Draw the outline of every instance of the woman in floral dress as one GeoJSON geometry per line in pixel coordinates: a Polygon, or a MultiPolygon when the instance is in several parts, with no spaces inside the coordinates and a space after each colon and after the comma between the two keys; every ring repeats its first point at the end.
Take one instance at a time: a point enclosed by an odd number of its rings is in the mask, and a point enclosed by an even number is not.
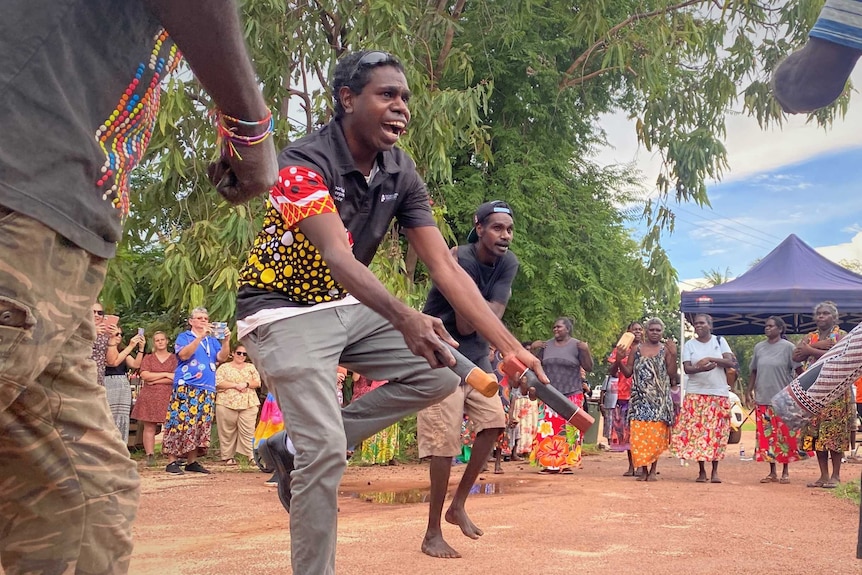
{"type": "Polygon", "coordinates": [[[628,360],[620,365],[620,372],[633,379],[627,415],[630,427],[630,442],[633,465],[642,471],[637,476],[638,481],[657,481],[656,471],[658,458],[668,448],[670,431],[675,415],[675,407],[672,400],[671,389],[679,386],[676,364],[676,348],[672,341],[661,343],[665,325],[656,317],[646,323],[646,341],[631,346],[628,355],[628,360]]]}

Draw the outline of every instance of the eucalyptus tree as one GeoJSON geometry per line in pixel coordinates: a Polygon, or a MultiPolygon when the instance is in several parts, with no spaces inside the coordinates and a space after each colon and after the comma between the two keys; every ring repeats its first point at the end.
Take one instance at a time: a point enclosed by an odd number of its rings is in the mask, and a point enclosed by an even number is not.
{"type": "MultiPolygon", "coordinates": [[[[673,229],[673,202],[708,204],[705,184],[728,168],[723,140],[727,115],[740,112],[754,115],[763,126],[782,123],[781,110],[768,94],[768,75],[783,55],[802,43],[823,1],[743,0],[733,1],[603,0],[411,0],[246,0],[243,4],[245,30],[266,98],[272,105],[280,147],[330,118],[329,84],[336,58],[348,50],[369,48],[390,51],[403,60],[413,93],[411,131],[401,140],[428,183],[439,223],[452,241],[463,238],[471,210],[482,200],[503,196],[517,209],[517,247],[523,271],[507,321],[531,338],[559,313],[574,315],[592,336],[607,338],[648,300],[672,301],[675,273],[659,243],[661,231],[673,229]],[[604,137],[599,118],[613,111],[630,115],[644,150],[660,155],[665,165],[651,194],[641,204],[648,231],[641,246],[630,239],[634,175],[623,170],[597,168],[590,156],[604,137]]],[[[187,71],[171,78],[162,96],[162,106],[127,235],[125,249],[164,251],[153,264],[129,271],[127,259],[117,260],[112,277],[120,283],[147,276],[165,305],[184,308],[205,302],[214,317],[229,317],[239,267],[259,225],[262,202],[232,208],[219,200],[205,181],[205,167],[216,148],[208,97],[187,71]]],[[[424,274],[395,231],[375,267],[398,294],[419,306],[426,287],[424,274]]],[[[825,125],[847,108],[847,96],[811,118],[825,125]]],[[[117,287],[115,296],[131,292],[117,287]]]]}

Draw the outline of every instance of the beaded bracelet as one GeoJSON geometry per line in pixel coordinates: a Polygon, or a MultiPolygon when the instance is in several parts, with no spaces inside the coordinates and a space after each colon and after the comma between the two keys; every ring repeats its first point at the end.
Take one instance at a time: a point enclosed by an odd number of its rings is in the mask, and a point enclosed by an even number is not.
{"type": "Polygon", "coordinates": [[[274,130],[274,120],[271,112],[268,112],[267,116],[261,120],[257,121],[247,121],[238,119],[219,112],[215,112],[217,133],[218,135],[217,144],[220,148],[225,142],[230,156],[236,156],[239,160],[243,160],[236,147],[237,145],[244,146],[253,146],[261,143],[271,136],[274,130]],[[228,127],[227,122],[247,127],[265,127],[265,131],[260,134],[252,136],[245,136],[236,133],[236,127],[228,127]]]}

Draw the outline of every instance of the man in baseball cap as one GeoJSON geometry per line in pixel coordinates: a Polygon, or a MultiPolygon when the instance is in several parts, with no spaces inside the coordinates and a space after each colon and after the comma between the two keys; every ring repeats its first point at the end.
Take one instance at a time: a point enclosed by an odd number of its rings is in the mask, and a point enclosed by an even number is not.
{"type": "MultiPolygon", "coordinates": [[[[420,411],[417,416],[419,456],[431,458],[430,471],[431,483],[428,526],[420,549],[432,557],[453,558],[461,555],[443,539],[441,520],[453,458],[461,449],[460,432],[463,415],[467,414],[477,432],[470,460],[445,515],[447,521],[459,526],[463,534],[476,540],[484,532],[471,521],[465,510],[466,499],[506,425],[506,418],[500,397],[486,397],[462,381],[459,389],[437,404],[420,411]]],[[[452,252],[458,263],[475,283],[493,313],[501,319],[511,295],[511,287],[519,266],[517,257],[508,250],[514,234],[513,211],[505,201],[493,201],[480,205],[473,216],[474,228],[469,235],[467,244],[453,248],[452,252]]],[[[493,373],[489,357],[489,344],[462,315],[457,312],[434,283],[423,312],[440,318],[447,330],[459,342],[459,351],[481,369],[493,373]]]]}
{"type": "Polygon", "coordinates": [[[512,208],[505,202],[501,200],[495,200],[484,203],[478,207],[473,217],[474,227],[470,232],[467,239],[469,243],[475,243],[480,239],[477,231],[477,227],[483,224],[488,217],[495,213],[500,213],[507,214],[514,220],[514,214],[512,208]]]}

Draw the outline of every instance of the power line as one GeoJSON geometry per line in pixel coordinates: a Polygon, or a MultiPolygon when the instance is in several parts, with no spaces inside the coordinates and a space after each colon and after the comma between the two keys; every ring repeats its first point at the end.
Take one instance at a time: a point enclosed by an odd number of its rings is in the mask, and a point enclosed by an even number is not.
{"type": "Polygon", "coordinates": [[[703,219],[733,229],[733,227],[728,223],[724,223],[727,221],[734,223],[741,229],[749,230],[766,237],[764,238],[757,238],[762,240],[775,241],[779,242],[784,239],[760,230],[733,218],[728,217],[718,213],[713,210],[712,213],[723,219],[720,221],[716,218],[712,219],[702,214],[688,210],[678,205],[675,209],[703,219]]]}
{"type": "Polygon", "coordinates": [[[752,234],[748,231],[723,222],[716,219],[711,219],[683,210],[681,211],[688,213],[699,219],[699,221],[694,221],[686,219],[677,214],[674,218],[695,227],[704,228],[704,222],[713,226],[709,229],[710,233],[724,236],[737,241],[745,240],[760,247],[771,249],[775,247],[775,243],[770,239],[763,238],[752,234]]]}

